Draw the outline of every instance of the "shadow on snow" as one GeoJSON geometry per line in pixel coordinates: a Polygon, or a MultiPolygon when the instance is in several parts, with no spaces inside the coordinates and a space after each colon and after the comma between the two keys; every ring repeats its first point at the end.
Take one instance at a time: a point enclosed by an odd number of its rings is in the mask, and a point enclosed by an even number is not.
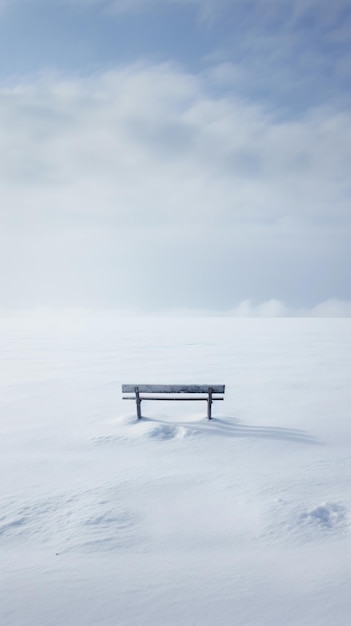
{"type": "Polygon", "coordinates": [[[305,431],[297,429],[282,427],[258,426],[249,425],[242,423],[239,419],[228,416],[229,417],[214,418],[210,421],[206,419],[202,419],[197,422],[171,422],[156,418],[142,417],[141,424],[146,422],[154,424],[156,428],[155,433],[164,434],[164,438],[172,438],[181,433],[185,436],[193,436],[200,435],[205,433],[212,436],[219,436],[237,438],[247,438],[280,440],[313,445],[323,445],[317,439],[305,431]]]}
{"type": "Polygon", "coordinates": [[[229,418],[217,418],[213,420],[215,422],[217,434],[225,436],[236,437],[261,438],[281,440],[292,441],[314,445],[321,445],[321,443],[314,437],[305,431],[297,429],[282,427],[258,426],[243,424],[239,419],[227,417],[229,418]]]}

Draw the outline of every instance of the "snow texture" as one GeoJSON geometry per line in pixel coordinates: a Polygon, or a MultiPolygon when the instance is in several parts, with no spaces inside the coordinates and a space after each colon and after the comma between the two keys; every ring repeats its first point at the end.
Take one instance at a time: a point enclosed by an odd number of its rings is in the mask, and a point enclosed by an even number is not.
{"type": "Polygon", "coordinates": [[[351,319],[118,319],[108,315],[69,320],[1,319],[0,326],[2,349],[1,377],[0,472],[0,623],[4,626],[179,626],[235,626],[348,626],[350,618],[351,542],[351,319]],[[225,401],[213,403],[213,421],[206,420],[206,402],[142,402],[143,420],[137,421],[134,402],[122,401],[121,384],[131,380],[146,383],[226,383],[225,401]]]}

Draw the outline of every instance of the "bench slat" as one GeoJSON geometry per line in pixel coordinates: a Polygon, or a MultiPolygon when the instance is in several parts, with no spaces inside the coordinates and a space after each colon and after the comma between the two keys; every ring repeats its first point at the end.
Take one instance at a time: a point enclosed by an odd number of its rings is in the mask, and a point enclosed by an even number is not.
{"type": "MultiPolygon", "coordinates": [[[[199,397],[176,397],[178,398],[162,396],[164,397],[156,396],[140,396],[140,400],[147,400],[154,401],[152,400],[175,401],[208,401],[208,397],[201,396],[199,397]]],[[[135,401],[135,396],[123,396],[122,400],[123,399],[131,400],[135,401]]],[[[224,400],[224,398],[222,397],[212,397],[213,400],[224,400]]]]}
{"type": "Polygon", "coordinates": [[[200,385],[196,384],[192,385],[163,385],[141,384],[122,384],[122,393],[134,393],[137,387],[140,393],[208,393],[210,389],[214,393],[224,394],[225,390],[225,385],[200,385]]]}

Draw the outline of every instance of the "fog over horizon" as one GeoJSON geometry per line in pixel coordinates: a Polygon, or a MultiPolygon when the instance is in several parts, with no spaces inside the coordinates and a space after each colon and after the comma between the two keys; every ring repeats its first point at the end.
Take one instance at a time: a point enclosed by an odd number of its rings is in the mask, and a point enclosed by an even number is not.
{"type": "Polygon", "coordinates": [[[139,314],[183,312],[248,316],[323,315],[350,316],[351,307],[351,225],[349,172],[351,167],[350,60],[350,10],[346,0],[329,5],[325,0],[298,0],[241,2],[155,1],[54,0],[49,7],[36,0],[4,0],[0,5],[0,52],[7,62],[0,71],[0,195],[1,315],[14,311],[57,310],[116,310],[139,314]]]}
{"type": "Polygon", "coordinates": [[[174,308],[170,309],[117,308],[58,307],[54,308],[46,306],[27,308],[9,308],[1,307],[0,312],[0,323],[6,325],[13,322],[20,325],[49,323],[81,323],[85,320],[96,321],[104,323],[117,321],[124,318],[178,318],[246,318],[250,319],[265,318],[351,318],[351,302],[336,300],[329,300],[322,302],[311,308],[301,308],[297,309],[289,308],[280,301],[276,300],[271,300],[255,304],[249,300],[245,300],[235,307],[227,310],[174,308]]]}

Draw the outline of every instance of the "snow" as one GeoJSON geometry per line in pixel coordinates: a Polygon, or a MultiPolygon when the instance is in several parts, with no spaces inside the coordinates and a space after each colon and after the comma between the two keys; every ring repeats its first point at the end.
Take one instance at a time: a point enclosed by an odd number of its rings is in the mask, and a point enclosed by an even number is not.
{"type": "Polygon", "coordinates": [[[350,613],[351,493],[351,319],[160,319],[116,318],[107,314],[68,319],[3,318],[0,322],[2,353],[1,369],[0,474],[0,623],[5,626],[130,626],[220,625],[261,626],[348,626],[350,613]],[[143,420],[136,421],[134,402],[122,401],[121,383],[175,383],[226,384],[225,401],[213,403],[214,420],[207,421],[205,402],[142,402],[143,420]]]}

